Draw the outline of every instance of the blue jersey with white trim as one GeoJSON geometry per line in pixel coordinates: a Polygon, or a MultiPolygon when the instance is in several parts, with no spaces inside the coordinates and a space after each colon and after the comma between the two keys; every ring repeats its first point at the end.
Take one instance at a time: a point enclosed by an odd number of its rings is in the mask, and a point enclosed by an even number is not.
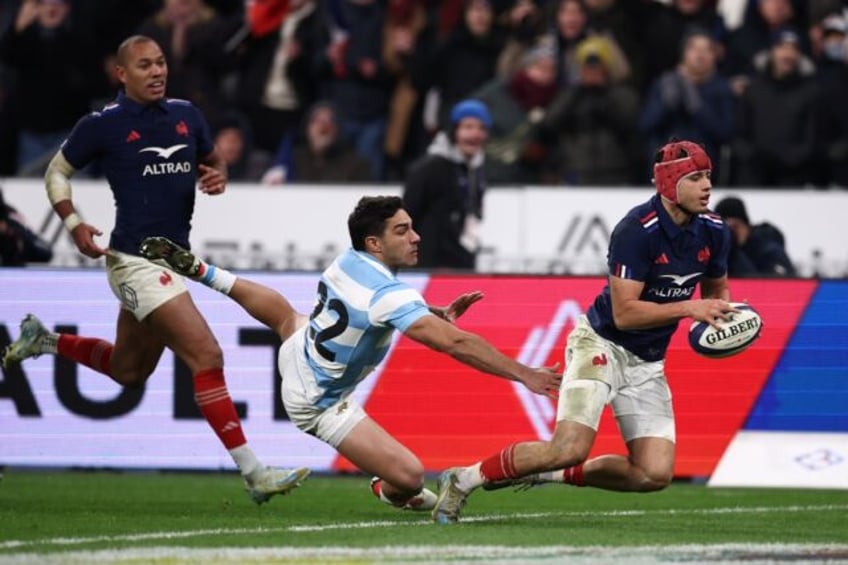
{"type": "Polygon", "coordinates": [[[351,392],[384,358],[389,348],[394,330],[405,331],[416,321],[430,312],[424,299],[419,292],[400,280],[381,263],[367,253],[351,249],[341,255],[323,272],[318,285],[318,298],[306,332],[305,346],[302,351],[319,387],[323,392],[316,406],[328,407],[351,392]]]}
{"type": "MultiPolygon", "coordinates": [[[[726,275],[731,233],[719,216],[711,213],[697,215],[684,227],[677,226],[663,206],[658,194],[647,202],[632,209],[616,226],[612,234],[607,258],[609,275],[645,283],[639,299],[660,304],[683,301],[693,297],[697,284],[702,277],[719,278],[726,275]]],[[[678,326],[677,322],[661,327],[639,330],[619,330],[613,322],[610,288],[608,283],[586,313],[594,330],[603,337],[620,345],[646,361],[656,361],[664,358],[672,335],[678,326]]]]}
{"type": "Polygon", "coordinates": [[[213,152],[214,144],[208,124],[198,109],[188,101],[176,99],[164,99],[154,104],[144,105],[131,100],[122,92],[113,103],[80,119],[61,149],[66,160],[78,171],[90,163],[97,163],[107,179],[114,196],[116,209],[115,225],[110,238],[110,249],[137,255],[140,242],[147,236],[159,235],[167,237],[188,249],[197,182],[197,161],[213,152]]]}

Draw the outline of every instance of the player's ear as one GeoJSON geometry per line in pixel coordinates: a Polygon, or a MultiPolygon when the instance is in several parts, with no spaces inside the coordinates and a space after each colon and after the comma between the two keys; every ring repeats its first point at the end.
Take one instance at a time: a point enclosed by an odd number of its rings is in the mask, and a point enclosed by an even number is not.
{"type": "Polygon", "coordinates": [[[376,236],[372,235],[365,238],[365,248],[367,252],[375,253],[379,253],[382,251],[382,247],[380,239],[376,236]]]}

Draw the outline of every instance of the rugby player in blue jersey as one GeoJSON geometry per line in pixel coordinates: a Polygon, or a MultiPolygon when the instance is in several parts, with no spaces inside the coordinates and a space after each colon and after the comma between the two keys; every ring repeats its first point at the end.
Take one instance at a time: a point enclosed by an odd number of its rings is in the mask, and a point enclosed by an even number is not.
{"type": "MultiPolygon", "coordinates": [[[[150,235],[166,235],[187,248],[197,187],[207,196],[224,193],[227,181],[226,165],[216,152],[207,123],[197,108],[188,101],[165,98],[168,65],[158,44],[146,36],[134,36],[125,40],[117,50],[117,74],[124,88],[113,103],[80,119],[49,165],[45,178],[48,197],[81,253],[91,258],[105,257],[110,286],[121,303],[114,344],[101,339],[49,332],[34,315],[28,315],[21,324],[21,336],[4,351],[3,365],[47,353],[60,355],[105,374],[125,387],[141,387],[154,370],[166,346],[191,369],[197,405],[241,471],[249,495],[257,504],[293,489],[309,473],[308,469],[282,470],[264,466],[249,447],[225,383],[221,348],[189,295],[182,277],[169,269],[154,265],[137,254],[141,240],[150,235]],[[115,226],[107,249],[94,241],[102,231],[82,220],[73,206],[70,178],[74,172],[96,161],[108,180],[116,206],[115,226]]],[[[217,284],[230,286],[234,280],[222,273],[217,284]]]]}
{"type": "MultiPolygon", "coordinates": [[[[419,237],[398,196],[363,197],[347,220],[352,248],[341,254],[322,274],[318,284],[316,305],[307,322],[303,316],[297,324],[287,300],[269,289],[240,277],[226,293],[259,321],[276,330],[283,341],[278,361],[282,382],[282,400],[290,418],[298,428],[326,442],[362,470],[375,476],[371,483],[372,493],[385,503],[404,509],[432,510],[436,495],[424,487],[424,466],[413,453],[368,416],[351,395],[357,385],[370,374],[388,352],[395,330],[437,351],[447,353],[467,365],[496,376],[520,382],[538,394],[554,394],[561,380],[556,367],[533,369],[507,357],[478,335],[460,330],[451,323],[483,295],[476,292],[462,294],[447,307],[428,306],[419,292],[396,277],[398,269],[417,265],[419,237]]],[[[212,286],[221,272],[165,238],[150,238],[143,243],[142,254],[153,260],[165,259],[175,270],[212,286]]]]}
{"type": "Polygon", "coordinates": [[[726,273],[731,234],[720,218],[709,211],[711,161],[702,147],[692,142],[673,140],[658,151],[653,172],[657,193],[648,201],[632,209],[614,228],[608,252],[608,282],[568,337],[565,353],[566,369],[559,396],[556,427],[551,440],[516,443],[472,466],[447,469],[440,477],[438,501],[431,515],[438,524],[456,523],[468,496],[480,486],[491,489],[511,485],[526,486],[545,482],[589,486],[615,491],[644,492],[664,489],[672,480],[675,455],[675,425],[670,392],[663,369],[667,346],[681,319],[690,318],[715,325],[732,311],[726,273]],[[595,439],[604,405],[611,404],[628,451],[627,455],[609,454],[586,460],[595,439]],[[701,286],[701,299],[692,299],[698,282],[701,286]]]}

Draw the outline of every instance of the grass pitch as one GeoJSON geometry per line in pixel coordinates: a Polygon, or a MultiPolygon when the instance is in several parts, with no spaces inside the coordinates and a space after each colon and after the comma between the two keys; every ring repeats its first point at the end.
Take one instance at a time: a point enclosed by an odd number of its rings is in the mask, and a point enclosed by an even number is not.
{"type": "Polygon", "coordinates": [[[428,513],[401,512],[377,502],[370,493],[366,476],[312,476],[296,491],[257,508],[247,497],[236,474],[67,472],[26,471],[11,469],[0,483],[0,563],[367,563],[371,562],[600,563],[739,562],[848,563],[848,491],[769,489],[715,489],[677,482],[663,493],[627,494],[549,485],[518,493],[507,490],[473,493],[459,526],[438,526],[430,522],[428,513]]]}

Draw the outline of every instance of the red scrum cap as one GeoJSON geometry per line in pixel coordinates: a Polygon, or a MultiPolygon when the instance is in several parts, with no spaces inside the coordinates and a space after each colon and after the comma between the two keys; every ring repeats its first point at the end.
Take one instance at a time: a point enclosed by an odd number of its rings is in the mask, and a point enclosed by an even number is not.
{"type": "Polygon", "coordinates": [[[657,153],[653,170],[654,182],[660,194],[672,202],[677,202],[677,192],[679,183],[684,176],[696,171],[712,171],[711,159],[702,146],[690,141],[681,141],[673,140],[662,147],[657,153]]]}

